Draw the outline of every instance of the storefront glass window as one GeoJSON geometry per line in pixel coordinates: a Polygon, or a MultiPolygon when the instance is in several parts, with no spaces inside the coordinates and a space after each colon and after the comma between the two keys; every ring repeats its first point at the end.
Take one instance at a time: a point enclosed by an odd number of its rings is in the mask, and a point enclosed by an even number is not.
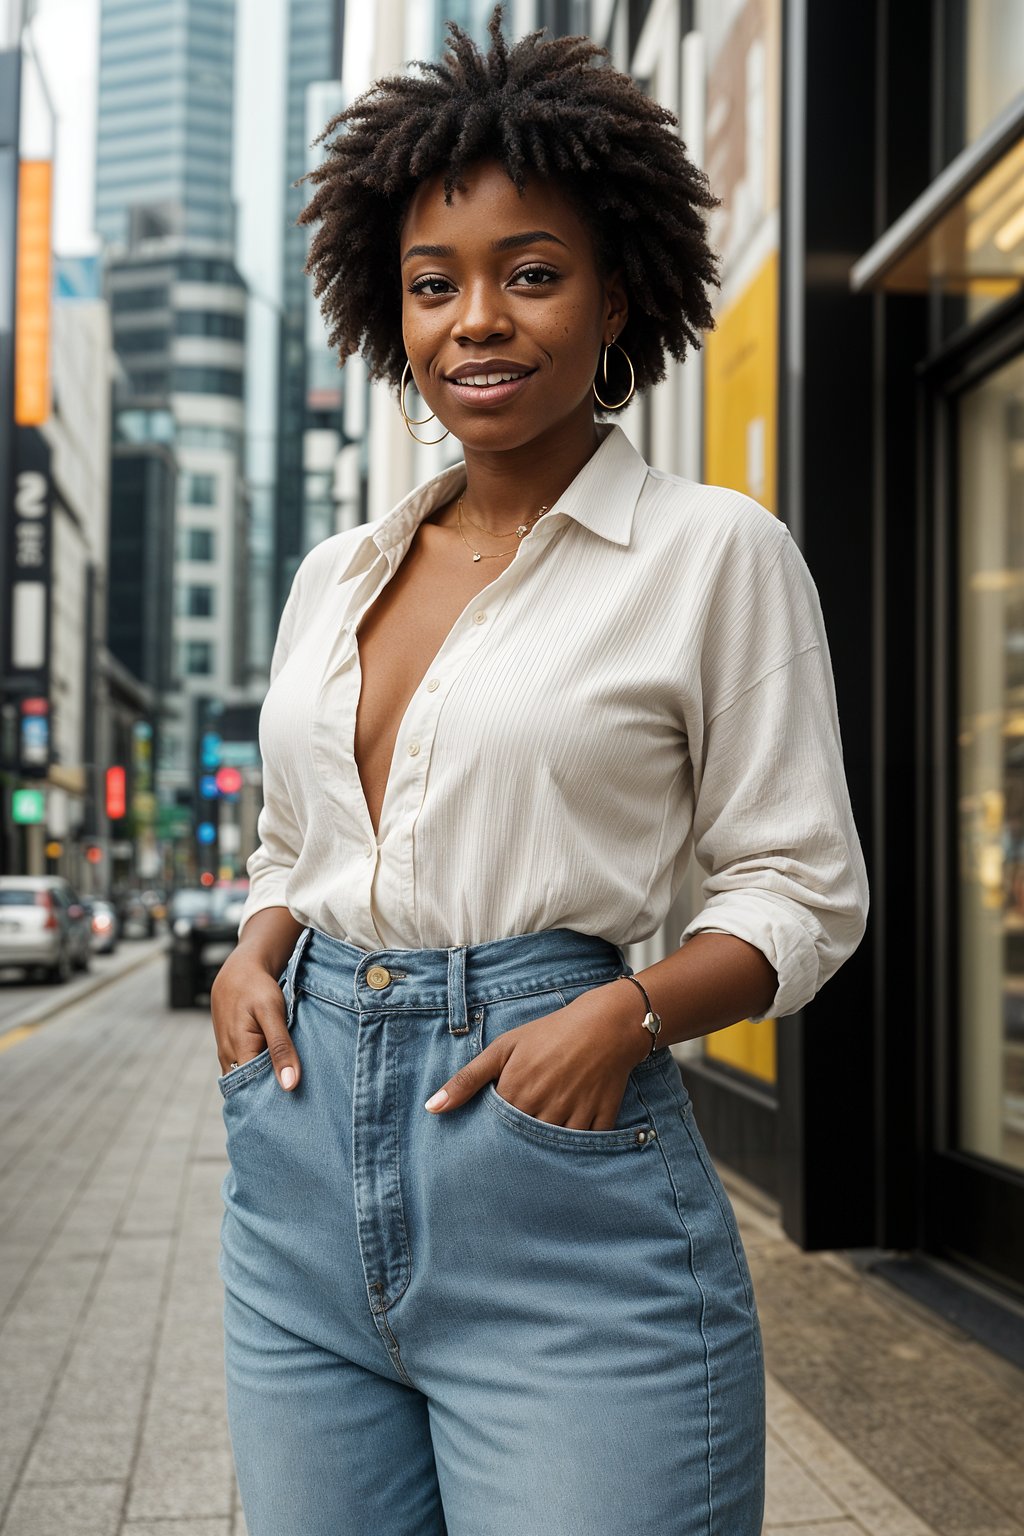
{"type": "Polygon", "coordinates": [[[1024,88],[1024,7],[1019,0],[961,0],[963,7],[964,49],[951,63],[953,68],[961,67],[964,72],[964,116],[960,148],[975,141],[995,118],[1024,88]]]}
{"type": "Polygon", "coordinates": [[[960,1149],[1024,1170],[1024,360],[1021,356],[964,397],[960,411],[958,707],[959,903],[959,1060],[956,1074],[960,1149]]]}

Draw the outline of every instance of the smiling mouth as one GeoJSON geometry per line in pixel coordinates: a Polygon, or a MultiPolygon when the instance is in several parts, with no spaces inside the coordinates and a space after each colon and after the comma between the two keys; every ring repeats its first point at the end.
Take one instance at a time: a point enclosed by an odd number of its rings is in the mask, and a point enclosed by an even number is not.
{"type": "Polygon", "coordinates": [[[493,387],[500,384],[511,382],[526,377],[535,370],[504,370],[457,377],[449,376],[448,382],[456,385],[477,388],[493,387]]]}

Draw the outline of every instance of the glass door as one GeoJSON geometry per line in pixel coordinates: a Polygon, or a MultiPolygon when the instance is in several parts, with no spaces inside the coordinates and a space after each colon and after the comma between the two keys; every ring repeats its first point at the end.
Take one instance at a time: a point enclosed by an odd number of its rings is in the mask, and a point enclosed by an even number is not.
{"type": "Polygon", "coordinates": [[[961,396],[958,421],[957,702],[956,712],[958,847],[958,951],[956,1141],[960,1151],[1024,1173],[1024,357],[1017,357],[961,396]]]}
{"type": "Polygon", "coordinates": [[[929,680],[930,728],[922,739],[922,788],[930,803],[931,846],[924,851],[931,934],[930,982],[922,994],[925,1081],[931,1084],[925,1164],[924,1247],[974,1268],[979,1275],[1024,1296],[1024,315],[1015,314],[974,347],[966,340],[935,368],[927,385],[933,438],[924,457],[935,471],[925,505],[931,614],[920,677],[929,680]]]}

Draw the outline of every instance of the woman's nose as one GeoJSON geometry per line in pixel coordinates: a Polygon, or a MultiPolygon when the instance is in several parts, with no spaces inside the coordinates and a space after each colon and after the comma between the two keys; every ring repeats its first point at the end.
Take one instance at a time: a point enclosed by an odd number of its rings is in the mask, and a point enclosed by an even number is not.
{"type": "Polygon", "coordinates": [[[480,342],[494,335],[509,335],[512,327],[502,290],[489,283],[481,282],[467,285],[463,290],[451,331],[453,339],[466,339],[480,342]]]}

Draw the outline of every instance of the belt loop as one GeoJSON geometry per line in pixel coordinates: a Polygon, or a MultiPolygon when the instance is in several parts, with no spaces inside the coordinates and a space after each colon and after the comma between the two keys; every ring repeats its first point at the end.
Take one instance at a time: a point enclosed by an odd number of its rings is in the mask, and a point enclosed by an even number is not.
{"type": "Polygon", "coordinates": [[[282,988],[286,1005],[286,1025],[290,1032],[293,1021],[295,998],[295,979],[298,965],[312,931],[311,926],[306,926],[298,937],[281,979],[282,988]]]}
{"type": "Polygon", "coordinates": [[[464,947],[448,948],[448,1000],[449,1030],[450,1034],[463,1034],[469,1032],[465,987],[465,956],[466,952],[464,947]]]}

